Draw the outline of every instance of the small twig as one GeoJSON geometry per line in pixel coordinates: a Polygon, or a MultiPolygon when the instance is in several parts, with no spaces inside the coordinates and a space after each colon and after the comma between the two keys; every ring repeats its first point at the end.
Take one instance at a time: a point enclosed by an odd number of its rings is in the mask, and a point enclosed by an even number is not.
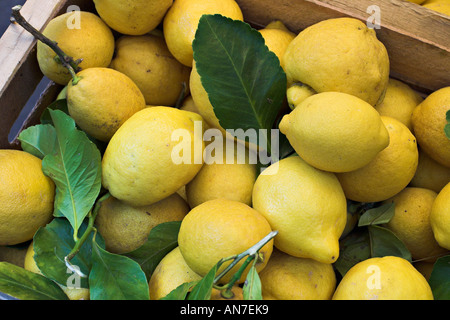
{"type": "Polygon", "coordinates": [[[57,54],[62,65],[68,69],[72,77],[74,86],[78,82],[80,78],[75,75],[81,70],[78,64],[81,63],[81,59],[75,60],[71,57],[64,53],[58,45],[58,43],[49,39],[27,22],[20,12],[22,5],[17,5],[12,8],[12,13],[11,22],[16,23],[23,27],[27,31],[32,34],[35,38],[48,46],[57,54]]]}

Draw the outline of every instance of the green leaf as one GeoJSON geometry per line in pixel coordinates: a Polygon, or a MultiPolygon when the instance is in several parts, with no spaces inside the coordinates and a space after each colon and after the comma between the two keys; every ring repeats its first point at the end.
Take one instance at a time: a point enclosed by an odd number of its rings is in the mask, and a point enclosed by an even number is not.
{"type": "Polygon", "coordinates": [[[187,300],[210,300],[212,290],[214,283],[215,278],[219,267],[220,262],[214,266],[193,288],[189,295],[188,294],[187,300]]]}
{"type": "Polygon", "coordinates": [[[59,110],[49,110],[50,115],[53,122],[58,141],[56,154],[47,154],[43,160],[43,172],[53,180],[56,186],[55,207],[54,215],[57,217],[66,217],[70,222],[74,230],[74,235],[78,235],[78,229],[85,218],[92,208],[99,194],[101,187],[101,156],[99,151],[95,144],[90,141],[84,132],[76,129],[74,120],[63,112],[59,110]]]}
{"type": "Polygon", "coordinates": [[[366,226],[384,224],[388,223],[394,215],[395,211],[395,206],[394,202],[390,202],[392,203],[387,203],[375,208],[370,209],[363,213],[359,219],[358,226],[366,226]]]}
{"type": "MultiPolygon", "coordinates": [[[[64,286],[71,284],[74,286],[78,285],[82,288],[88,288],[89,286],[87,278],[78,278],[75,273],[67,269],[64,259],[71,251],[75,245],[73,237],[73,229],[68,220],[63,218],[54,218],[49,224],[44,227],[39,229],[36,233],[33,240],[33,248],[35,253],[34,258],[37,265],[41,272],[47,277],[64,286]]],[[[91,269],[92,263],[92,250],[91,241],[87,241],[81,246],[80,250],[71,261],[71,264],[78,268],[83,274],[88,275],[91,269]]],[[[84,221],[80,228],[80,232],[84,232],[88,225],[84,221]]],[[[103,240],[99,237],[98,241],[104,247],[103,240]]],[[[88,239],[92,238],[91,234],[88,239]]]]}
{"type": "Polygon", "coordinates": [[[445,125],[444,130],[445,134],[448,139],[450,139],[450,111],[449,109],[446,113],[446,119],[448,123],[445,125]]]}
{"type": "Polygon", "coordinates": [[[253,265],[250,269],[247,275],[246,280],[243,287],[243,292],[244,300],[262,300],[262,295],[261,282],[259,276],[255,267],[255,265],[253,265]]]}
{"type": "MultiPolygon", "coordinates": [[[[241,129],[245,131],[249,129],[272,129],[279,111],[282,106],[286,93],[287,80],[284,72],[276,55],[268,49],[261,34],[246,23],[216,14],[214,15],[203,15],[200,19],[193,44],[195,65],[200,76],[202,84],[208,95],[220,124],[224,129],[241,129]]],[[[259,145],[268,150],[266,143],[260,139],[259,145]]],[[[266,139],[270,139],[270,130],[267,135],[266,139]]]]}
{"type": "Polygon", "coordinates": [[[90,299],[93,300],[149,300],[149,289],[147,279],[144,273],[138,264],[130,258],[120,255],[110,253],[103,249],[93,240],[92,261],[92,268],[89,277],[90,299]]]}
{"type": "Polygon", "coordinates": [[[13,297],[22,300],[68,300],[67,296],[61,288],[61,287],[49,279],[41,275],[24,269],[24,268],[5,262],[0,262],[0,291],[13,297]]]}
{"type": "Polygon", "coordinates": [[[191,282],[187,282],[180,285],[164,297],[159,300],[185,300],[187,295],[191,289],[191,288],[195,286],[199,281],[195,281],[191,282]]]}
{"type": "Polygon", "coordinates": [[[156,226],[151,230],[147,241],[139,248],[129,253],[125,253],[124,255],[138,262],[148,279],[149,278],[160,261],[165,256],[178,245],[178,233],[181,225],[181,221],[170,222],[162,223],[156,226]]]}
{"type": "Polygon", "coordinates": [[[20,141],[22,150],[23,150],[41,159],[42,159],[48,154],[52,154],[56,152],[58,144],[55,128],[51,125],[35,125],[37,126],[32,126],[24,130],[20,133],[18,138],[20,141]]]}
{"type": "Polygon", "coordinates": [[[439,258],[434,264],[432,272],[429,279],[429,283],[432,290],[433,294],[435,300],[450,300],[450,255],[439,258]]]}
{"type": "Polygon", "coordinates": [[[391,231],[385,228],[378,226],[373,225],[368,227],[370,237],[371,249],[371,256],[374,257],[393,256],[397,256],[405,259],[411,262],[412,260],[411,254],[401,240],[391,231]]]}
{"type": "Polygon", "coordinates": [[[342,277],[346,274],[348,270],[356,264],[371,257],[370,242],[369,234],[367,228],[359,228],[352,232],[340,241],[340,253],[338,258],[334,265],[342,277]]]}

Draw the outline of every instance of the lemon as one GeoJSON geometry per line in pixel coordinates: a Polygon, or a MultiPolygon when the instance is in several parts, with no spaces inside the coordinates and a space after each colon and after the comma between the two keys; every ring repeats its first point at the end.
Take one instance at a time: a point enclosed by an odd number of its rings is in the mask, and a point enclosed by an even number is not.
{"type": "Polygon", "coordinates": [[[123,123],[136,112],[146,108],[145,100],[141,92],[134,82],[125,74],[109,68],[89,68],[78,73],[77,75],[80,79],[77,84],[69,83],[67,91],[67,102],[69,114],[80,128],[88,134],[97,139],[105,142],[109,141],[114,134],[123,123]]]}
{"type": "Polygon", "coordinates": [[[205,14],[220,14],[235,20],[243,20],[243,16],[241,10],[238,5],[234,0],[211,0],[207,1],[199,0],[176,0],[166,14],[163,20],[163,30],[168,48],[175,58],[183,64],[190,67],[192,66],[193,56],[192,42],[195,36],[200,18],[205,14]]]}
{"type": "Polygon", "coordinates": [[[427,155],[419,146],[419,155],[418,166],[414,176],[410,183],[411,186],[416,187],[420,187],[427,188],[439,193],[442,189],[450,180],[450,167],[446,167],[440,164],[427,155]]]}
{"type": "Polygon", "coordinates": [[[159,36],[151,35],[133,36],[122,36],[116,42],[116,53],[111,63],[110,67],[125,74],[133,80],[142,92],[148,105],[175,106],[182,92],[187,95],[189,91],[188,87],[191,68],[187,67],[176,60],[167,48],[164,38],[159,36]]]}
{"type": "Polygon", "coordinates": [[[203,132],[194,133],[195,126],[194,122],[201,122],[202,118],[198,114],[169,107],[158,106],[144,109],[136,113],[122,125],[109,142],[102,159],[102,184],[116,198],[134,206],[150,205],[163,199],[174,193],[193,179],[203,165],[203,156],[204,143],[202,138],[203,132]]]}
{"type": "MultiPolygon", "coordinates": [[[[192,209],[182,221],[178,237],[178,244],[185,261],[192,270],[201,276],[205,276],[222,258],[227,258],[242,253],[260,241],[272,231],[268,222],[258,211],[243,203],[236,201],[224,199],[214,199],[203,203],[192,209]]],[[[273,238],[258,251],[262,259],[256,264],[257,272],[261,271],[267,263],[271,255],[273,247],[273,238]]],[[[227,283],[243,263],[241,259],[219,282],[227,283]]],[[[237,284],[243,283],[250,268],[248,265],[238,280],[237,284]]],[[[222,264],[218,272],[220,273],[231,262],[229,261],[222,264]]]]}
{"type": "MultiPolygon", "coordinates": [[[[86,288],[71,288],[58,284],[70,300],[90,300],[90,290],[86,288]]],[[[33,246],[33,242],[31,242],[28,247],[26,253],[24,261],[24,269],[38,274],[43,275],[43,274],[38,267],[34,259],[34,254],[35,254],[33,246]]]]}
{"type": "Polygon", "coordinates": [[[292,111],[293,109],[307,98],[317,93],[313,90],[313,89],[306,85],[299,83],[294,83],[289,87],[287,88],[286,95],[287,100],[289,107],[290,107],[292,111]]]}
{"type": "Polygon", "coordinates": [[[165,297],[173,290],[184,283],[194,282],[202,279],[202,277],[193,271],[186,263],[182,255],[179,247],[177,247],[168,253],[158,264],[152,274],[149,281],[149,294],[151,300],[158,300],[165,297]]]}
{"type": "Polygon", "coordinates": [[[433,204],[430,216],[430,220],[432,229],[435,237],[440,246],[450,250],[450,185],[450,181],[438,194],[433,204]]]}
{"type": "Polygon", "coordinates": [[[158,225],[165,222],[176,221],[181,221],[190,209],[185,200],[179,194],[175,193],[168,197],[153,204],[147,206],[133,207],[113,197],[110,197],[102,203],[95,221],[97,229],[104,239],[107,250],[113,253],[120,254],[130,252],[138,248],[146,242],[151,230],[158,225]]]}
{"type": "Polygon", "coordinates": [[[345,93],[335,92],[323,92],[311,96],[295,107],[293,111],[283,117],[279,125],[280,131],[285,134],[292,146],[300,157],[313,166],[319,169],[332,172],[346,172],[358,169],[368,164],[379,152],[387,147],[389,143],[389,135],[377,111],[366,102],[354,96],[345,93]]]}
{"type": "Polygon", "coordinates": [[[412,129],[411,119],[413,111],[424,99],[408,85],[398,80],[390,78],[384,99],[379,105],[375,106],[380,115],[393,117],[406,125],[411,131],[412,129]]]}
{"type": "MultiPolygon", "coordinates": [[[[96,15],[90,12],[79,11],[66,13],[56,17],[50,21],[42,33],[51,40],[55,41],[64,53],[75,60],[82,59],[82,61],[79,65],[80,69],[85,69],[95,67],[107,67],[111,62],[114,52],[114,48],[115,42],[113,34],[109,27],[96,15]],[[73,23],[79,22],[79,26],[73,23]]],[[[60,85],[67,85],[72,76],[66,67],[57,59],[57,55],[52,49],[38,40],[37,45],[37,59],[42,73],[51,80],[60,85]]]]}
{"type": "Polygon", "coordinates": [[[395,214],[386,225],[405,245],[410,252],[414,260],[424,260],[435,261],[441,255],[447,252],[447,250],[439,246],[435,238],[431,227],[430,220],[431,208],[438,193],[428,189],[422,188],[407,187],[395,196],[385,201],[384,203],[395,203],[395,214]]]}
{"type": "Polygon", "coordinates": [[[96,10],[100,17],[113,29],[123,34],[130,35],[143,35],[155,29],[162,21],[165,14],[172,4],[174,0],[155,0],[157,1],[135,0],[116,1],[110,0],[94,0],[96,10]]]}
{"type": "Polygon", "coordinates": [[[390,141],[388,147],[378,153],[374,159],[367,165],[359,169],[350,172],[338,173],[336,174],[348,199],[359,202],[376,202],[385,200],[395,195],[405,188],[410,182],[414,176],[418,163],[418,152],[417,143],[415,137],[405,125],[396,119],[382,115],[382,120],[389,133],[390,141]]]}
{"type": "Polygon", "coordinates": [[[299,258],[284,253],[275,249],[267,265],[259,274],[261,281],[262,294],[264,300],[330,300],[336,287],[336,276],[332,265],[319,262],[311,259],[299,258]]]}
{"type": "Polygon", "coordinates": [[[389,80],[389,58],[385,47],[377,38],[374,30],[368,28],[362,21],[352,18],[335,18],[321,21],[301,31],[289,45],[285,52],[284,61],[288,84],[299,82],[309,85],[317,92],[334,91],[347,93],[358,97],[371,105],[375,105],[382,100],[389,80]]]}
{"type": "Polygon", "coordinates": [[[412,117],[412,126],[419,145],[429,156],[442,165],[450,168],[450,140],[445,136],[444,128],[447,123],[446,118],[447,111],[450,110],[450,87],[445,87],[434,92],[427,97],[414,111],[412,117]]]}
{"type": "Polygon", "coordinates": [[[291,156],[271,165],[258,176],[253,191],[253,208],[260,212],[269,222],[272,229],[278,231],[274,244],[276,248],[292,256],[313,259],[323,263],[332,263],[336,261],[339,255],[339,239],[345,227],[347,219],[347,206],[345,196],[339,183],[334,173],[327,172],[316,169],[297,156],[291,156]]]}
{"type": "Polygon", "coordinates": [[[186,186],[186,194],[190,207],[193,208],[206,201],[221,198],[242,202],[250,206],[252,203],[252,190],[258,174],[258,169],[256,163],[250,161],[249,151],[246,147],[243,151],[235,151],[236,142],[231,141],[230,148],[233,147],[233,157],[227,157],[227,142],[225,141],[222,148],[215,148],[211,154],[208,153],[204,159],[205,163],[194,179],[189,182],[186,186]],[[241,160],[240,152],[244,153],[241,160]]]}
{"type": "Polygon", "coordinates": [[[275,21],[268,24],[265,28],[257,30],[264,37],[265,43],[269,50],[275,53],[280,62],[281,67],[285,66],[284,65],[284,54],[290,42],[295,38],[296,34],[288,30],[281,21],[275,21]]]}
{"type": "Polygon", "coordinates": [[[38,158],[24,151],[3,149],[0,154],[0,246],[19,244],[32,239],[36,231],[41,227],[45,226],[53,217],[53,212],[55,192],[55,186],[52,180],[43,174],[42,169],[42,161],[38,158]]]}
{"type": "Polygon", "coordinates": [[[0,246],[0,262],[8,262],[12,264],[16,265],[20,267],[24,267],[24,260],[27,252],[28,246],[27,246],[23,244],[18,244],[20,245],[12,246],[0,246]]]}
{"type": "Polygon", "coordinates": [[[450,16],[450,3],[442,1],[443,2],[436,2],[428,3],[424,3],[422,6],[429,9],[440,13],[445,15],[450,16]]]}
{"type": "Polygon", "coordinates": [[[359,263],[352,267],[345,275],[337,287],[332,300],[433,300],[433,295],[430,287],[423,275],[413,267],[411,263],[403,258],[392,256],[387,256],[379,258],[370,258],[359,263]]]}

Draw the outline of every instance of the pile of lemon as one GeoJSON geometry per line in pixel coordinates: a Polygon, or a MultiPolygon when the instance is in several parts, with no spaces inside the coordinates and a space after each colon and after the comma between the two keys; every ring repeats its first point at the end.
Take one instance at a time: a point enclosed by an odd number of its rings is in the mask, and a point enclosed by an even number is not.
{"type": "MultiPolygon", "coordinates": [[[[66,55],[82,60],[76,82],[49,47],[38,42],[37,57],[42,73],[56,83],[67,86],[62,94],[67,100],[69,114],[86,133],[107,144],[102,160],[102,185],[113,196],[102,204],[96,223],[108,251],[119,254],[129,252],[144,244],[153,226],[170,221],[181,221],[177,248],[163,258],[149,280],[150,299],[160,299],[182,283],[199,280],[222,258],[242,253],[275,229],[279,233],[261,249],[258,269],[264,299],[433,299],[426,268],[450,251],[450,140],[445,134],[446,114],[450,107],[450,87],[444,87],[424,97],[402,81],[391,78],[388,53],[374,31],[357,19],[345,18],[325,20],[294,34],[282,22],[276,21],[259,30],[269,49],[277,55],[288,80],[287,101],[289,107],[278,127],[287,138],[296,153],[271,165],[262,172],[253,163],[210,163],[203,159],[195,159],[194,147],[187,163],[174,164],[172,151],[178,142],[172,139],[173,132],[182,128],[191,135],[192,143],[204,150],[208,144],[194,134],[195,123],[200,120],[206,128],[221,128],[193,62],[192,44],[200,17],[204,14],[220,14],[242,22],[245,18],[235,0],[188,0],[128,1],[94,0],[97,13],[80,12],[81,28],[69,28],[72,12],[53,18],[44,31],[44,35],[57,42],[66,55]],[[395,215],[387,226],[406,244],[415,262],[392,256],[368,259],[357,264],[339,281],[333,266],[340,254],[339,242],[346,228],[351,230],[356,223],[347,219],[347,200],[365,203],[395,202],[395,215]],[[369,284],[374,268],[379,271],[379,283],[369,284]]],[[[22,151],[0,149],[0,260],[12,259],[11,246],[30,241],[37,229],[52,220],[55,187],[51,179],[42,173],[40,159],[22,151]]],[[[21,257],[17,263],[37,272],[29,250],[17,250],[21,257]]],[[[242,285],[246,275],[245,271],[235,285],[235,299],[242,298],[242,285]]],[[[212,299],[221,299],[220,294],[213,290],[212,299]]]]}
{"type": "Polygon", "coordinates": [[[407,0],[409,1],[420,5],[424,7],[434,11],[445,15],[450,16],[450,1],[448,0],[407,0]]]}

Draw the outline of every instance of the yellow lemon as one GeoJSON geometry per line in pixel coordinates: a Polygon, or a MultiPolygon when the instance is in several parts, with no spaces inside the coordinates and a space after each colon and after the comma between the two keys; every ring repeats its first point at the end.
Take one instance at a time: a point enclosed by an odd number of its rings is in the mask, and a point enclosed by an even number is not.
{"type": "Polygon", "coordinates": [[[280,131],[285,134],[291,144],[300,157],[313,166],[322,170],[334,172],[346,172],[358,169],[368,164],[379,152],[387,147],[389,142],[389,135],[377,111],[366,102],[354,96],[345,93],[335,92],[323,92],[311,96],[295,107],[293,111],[283,117],[279,125],[280,131]]]}
{"type": "Polygon", "coordinates": [[[297,156],[291,156],[271,165],[258,176],[253,191],[253,208],[260,212],[269,222],[273,230],[278,230],[274,244],[277,249],[293,256],[314,259],[323,263],[332,263],[336,261],[339,255],[339,239],[345,227],[347,219],[347,208],[345,196],[335,174],[316,169],[297,156]]]}
{"type": "MultiPolygon", "coordinates": [[[[58,284],[70,300],[90,300],[90,290],[86,288],[71,288],[58,284]]],[[[26,253],[24,261],[24,269],[38,274],[43,275],[43,274],[38,267],[34,259],[34,254],[35,254],[33,246],[33,242],[31,242],[28,247],[26,253]]]]}
{"type": "Polygon", "coordinates": [[[440,256],[445,254],[447,250],[439,246],[435,238],[431,227],[430,220],[431,208],[438,193],[428,189],[422,188],[407,187],[393,197],[383,203],[395,203],[395,214],[386,225],[405,245],[412,255],[413,260],[421,260],[425,259],[430,261],[434,261],[440,256]]]}
{"type": "Polygon", "coordinates": [[[421,187],[429,189],[439,193],[446,184],[450,182],[450,167],[446,167],[437,162],[430,157],[419,147],[419,155],[418,166],[415,174],[413,178],[410,183],[411,186],[416,187],[421,187]]]}
{"type": "Polygon", "coordinates": [[[258,30],[263,37],[268,48],[271,51],[277,56],[280,62],[281,67],[285,66],[284,65],[284,54],[289,43],[295,38],[296,34],[288,30],[281,21],[273,22],[264,28],[259,30],[258,30]]]}
{"type": "Polygon", "coordinates": [[[317,92],[334,91],[347,93],[356,96],[374,106],[382,100],[389,80],[389,59],[387,51],[382,42],[377,39],[375,30],[369,28],[360,20],[352,18],[335,18],[321,21],[301,31],[289,45],[285,52],[284,61],[288,83],[300,82],[309,85],[317,92]]]}
{"type": "Polygon", "coordinates": [[[221,198],[242,202],[250,206],[252,203],[252,190],[258,174],[258,170],[255,158],[253,163],[250,154],[251,151],[244,147],[235,151],[237,143],[233,140],[229,140],[230,144],[228,146],[226,140],[220,148],[214,148],[211,153],[206,152],[210,145],[205,148],[205,162],[202,168],[196,176],[186,186],[186,194],[190,207],[193,208],[200,204],[209,200],[221,198]],[[232,157],[227,156],[228,151],[228,147],[233,148],[232,157]]]}
{"type": "Polygon", "coordinates": [[[367,165],[359,169],[350,172],[338,173],[336,174],[348,199],[360,202],[375,202],[385,200],[395,195],[405,188],[411,181],[415,173],[418,163],[418,150],[415,137],[405,125],[399,121],[390,117],[382,116],[381,118],[389,133],[390,141],[388,147],[378,153],[374,159],[367,165]]]}
{"type": "Polygon", "coordinates": [[[289,106],[293,111],[293,109],[307,98],[317,93],[313,90],[313,89],[306,85],[299,83],[295,83],[293,84],[287,88],[286,95],[287,101],[289,106]]]}
{"type": "Polygon", "coordinates": [[[337,287],[332,300],[433,300],[433,295],[430,287],[427,281],[421,273],[415,269],[411,263],[403,258],[391,256],[377,258],[370,258],[359,263],[352,267],[344,276],[337,287]]]}
{"type": "Polygon", "coordinates": [[[332,265],[319,262],[311,259],[299,258],[284,253],[275,249],[266,267],[259,274],[261,281],[262,294],[264,300],[330,300],[336,287],[336,276],[332,265]]]}
{"type": "Polygon", "coordinates": [[[175,193],[174,194],[151,205],[135,207],[127,204],[113,197],[110,197],[102,203],[95,221],[95,225],[105,241],[105,245],[107,250],[113,253],[120,254],[130,252],[138,248],[146,242],[151,230],[158,225],[165,222],[176,221],[181,221],[190,210],[188,204],[179,194],[175,193]]]}
{"type": "Polygon", "coordinates": [[[109,68],[89,68],[78,73],[77,76],[81,79],[75,84],[71,81],[68,86],[67,93],[67,102],[69,114],[75,121],[80,128],[88,134],[97,139],[105,142],[109,141],[114,134],[123,123],[136,112],[146,108],[145,100],[141,92],[134,82],[125,74],[109,68]]]}
{"type": "Polygon", "coordinates": [[[200,18],[205,14],[220,14],[235,20],[243,20],[243,16],[241,10],[238,5],[234,0],[211,0],[207,1],[199,0],[176,0],[170,8],[164,18],[163,23],[163,30],[167,45],[170,51],[176,59],[185,65],[190,67],[192,66],[193,56],[192,42],[195,36],[200,18]]]}
{"type": "Polygon", "coordinates": [[[187,95],[189,91],[188,87],[191,68],[187,67],[176,60],[168,49],[163,37],[149,34],[140,36],[122,36],[116,42],[116,53],[111,63],[110,67],[125,74],[133,80],[142,92],[148,105],[175,106],[181,94],[182,95],[187,95]]]}
{"type": "Polygon", "coordinates": [[[36,231],[41,227],[45,226],[53,218],[53,214],[55,191],[55,186],[52,180],[42,172],[42,161],[38,158],[26,152],[19,150],[12,150],[2,149],[0,153],[0,246],[19,244],[32,239],[36,231]]]}
{"type": "Polygon", "coordinates": [[[447,123],[446,118],[446,114],[450,109],[450,87],[445,87],[434,92],[427,97],[414,111],[412,117],[412,122],[413,130],[419,145],[429,156],[442,165],[450,168],[450,140],[445,136],[444,128],[447,123]]]}
{"type": "MultiPolygon", "coordinates": [[[[65,54],[74,58],[74,60],[83,59],[79,66],[82,70],[94,67],[107,67],[111,62],[114,52],[114,48],[115,42],[113,34],[109,27],[96,15],[89,12],[77,11],[63,14],[51,20],[42,33],[52,40],[57,42],[59,46],[65,54]]],[[[58,59],[56,54],[52,49],[38,40],[37,45],[37,57],[40,68],[43,74],[50,79],[60,85],[67,85],[72,76],[58,59]]]]}
{"type": "Polygon", "coordinates": [[[173,0],[156,0],[151,1],[141,0],[124,0],[120,1],[106,0],[94,0],[96,10],[100,17],[113,29],[123,34],[130,35],[143,35],[155,29],[162,21],[167,11],[173,3],[173,0]]]}
{"type": "Polygon", "coordinates": [[[193,179],[203,165],[203,151],[204,147],[203,132],[194,129],[198,121],[201,127],[202,118],[196,113],[180,110],[172,107],[156,106],[144,109],[136,113],[123,124],[109,142],[102,159],[102,184],[116,198],[134,206],[150,205],[163,199],[174,193],[193,179]]]}
{"type": "MultiPolygon", "coordinates": [[[[182,254],[186,262],[191,269],[203,277],[223,258],[227,258],[242,253],[260,241],[272,231],[268,222],[258,211],[243,203],[236,201],[224,199],[215,199],[203,203],[192,209],[182,221],[178,237],[178,243],[182,254]]],[[[273,247],[273,238],[263,246],[259,252],[261,260],[255,265],[258,272],[264,268],[270,258],[273,247]]],[[[222,283],[228,282],[244,261],[240,260],[220,281],[222,283]]],[[[250,267],[249,265],[244,271],[237,284],[243,283],[250,267]]],[[[230,263],[229,261],[222,264],[218,272],[220,273],[230,263]]]]}
{"type": "Polygon", "coordinates": [[[384,99],[379,105],[375,106],[380,115],[393,117],[406,125],[411,131],[412,129],[411,119],[413,111],[424,99],[408,85],[398,80],[390,78],[384,99]]]}
{"type": "Polygon", "coordinates": [[[172,291],[184,283],[194,282],[202,279],[202,277],[193,271],[186,263],[182,255],[179,247],[177,247],[168,253],[158,264],[153,272],[149,281],[149,294],[151,300],[158,300],[165,297],[172,291]]]}
{"type": "Polygon", "coordinates": [[[431,226],[435,237],[440,246],[450,250],[450,185],[450,181],[438,194],[433,204],[430,217],[431,226]]]}

